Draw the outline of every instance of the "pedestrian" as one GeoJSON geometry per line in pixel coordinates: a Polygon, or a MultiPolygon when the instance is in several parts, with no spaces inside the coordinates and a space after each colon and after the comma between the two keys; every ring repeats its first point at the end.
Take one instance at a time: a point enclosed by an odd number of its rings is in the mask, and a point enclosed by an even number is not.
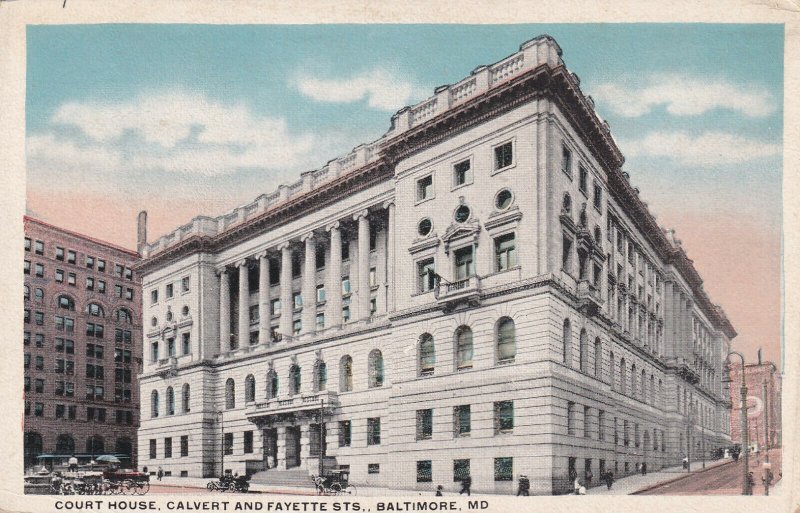
{"type": "Polygon", "coordinates": [[[608,491],[612,488],[613,480],[613,474],[609,469],[605,474],[604,478],[607,486],[608,491]]]}
{"type": "Polygon", "coordinates": [[[580,482],[578,478],[576,477],[573,483],[574,493],[575,495],[579,495],[580,488],[582,487],[580,482]]]}
{"type": "Polygon", "coordinates": [[[577,478],[578,477],[577,472],[574,467],[570,467],[569,472],[569,478],[570,482],[574,482],[577,478]]]}
{"type": "Polygon", "coordinates": [[[591,469],[587,468],[585,472],[585,485],[587,488],[591,486],[591,484],[593,477],[593,473],[591,469]]]}
{"type": "Polygon", "coordinates": [[[748,472],[747,479],[747,491],[746,495],[753,495],[753,488],[755,483],[754,479],[753,474],[752,472],[748,472]]]}
{"type": "Polygon", "coordinates": [[[689,463],[688,457],[684,457],[682,461],[682,464],[684,469],[688,469],[689,463]]]}
{"type": "Polygon", "coordinates": [[[471,491],[470,490],[472,481],[471,476],[467,475],[468,476],[463,477],[461,481],[461,485],[462,487],[459,493],[459,495],[465,493],[469,496],[471,495],[471,491]]]}
{"type": "Polygon", "coordinates": [[[766,468],[762,476],[762,482],[764,486],[765,490],[765,496],[769,496],[769,488],[771,485],[774,477],[770,468],[766,468]]]}
{"type": "Polygon", "coordinates": [[[443,487],[442,485],[438,485],[436,491],[435,496],[439,497],[443,496],[443,487]]]}
{"type": "Polygon", "coordinates": [[[68,470],[71,472],[77,471],[78,463],[78,461],[74,454],[72,454],[68,461],[68,470]]]}
{"type": "Polygon", "coordinates": [[[642,475],[646,475],[647,473],[647,467],[646,462],[643,462],[641,465],[641,473],[642,475]]]}
{"type": "Polygon", "coordinates": [[[163,470],[161,466],[158,467],[157,476],[157,480],[160,481],[161,481],[164,474],[163,470]]]}
{"type": "Polygon", "coordinates": [[[526,475],[520,475],[518,482],[518,489],[517,496],[523,495],[525,496],[529,496],[530,482],[526,475]]]}

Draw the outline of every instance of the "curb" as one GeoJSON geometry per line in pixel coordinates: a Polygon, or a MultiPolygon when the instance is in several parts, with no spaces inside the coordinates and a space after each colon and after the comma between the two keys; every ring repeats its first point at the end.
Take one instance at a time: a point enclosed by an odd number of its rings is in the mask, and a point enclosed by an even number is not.
{"type": "Polygon", "coordinates": [[[629,494],[630,495],[635,495],[642,494],[653,489],[661,487],[665,485],[680,481],[681,480],[692,477],[698,474],[704,473],[734,463],[734,461],[732,460],[727,462],[716,465],[692,472],[688,472],[677,477],[673,478],[650,485],[629,494]]]}

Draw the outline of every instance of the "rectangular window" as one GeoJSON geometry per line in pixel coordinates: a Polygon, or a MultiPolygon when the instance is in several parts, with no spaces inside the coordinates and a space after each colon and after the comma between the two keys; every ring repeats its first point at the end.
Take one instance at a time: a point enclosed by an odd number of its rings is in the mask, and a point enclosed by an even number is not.
{"type": "Polygon", "coordinates": [[[35,392],[39,393],[43,393],[44,391],[44,380],[40,378],[36,378],[38,379],[35,379],[35,392]]]}
{"type": "Polygon", "coordinates": [[[502,433],[509,433],[513,431],[514,425],[514,410],[513,401],[501,401],[494,403],[495,425],[495,434],[502,433]]]}
{"type": "Polygon", "coordinates": [[[30,275],[31,262],[27,260],[25,260],[24,263],[24,274],[26,275],[30,275]]]}
{"type": "Polygon", "coordinates": [[[64,248],[62,247],[56,247],[55,254],[55,258],[60,261],[64,261],[64,248]]]}
{"type": "Polygon", "coordinates": [[[497,170],[505,168],[513,164],[513,143],[510,141],[494,148],[494,160],[495,162],[494,169],[497,170]]]}
{"type": "Polygon", "coordinates": [[[28,251],[28,253],[31,249],[31,239],[27,237],[25,237],[24,241],[24,245],[25,251],[28,251]]]}
{"type": "Polygon", "coordinates": [[[456,250],[454,254],[455,258],[455,276],[456,280],[464,280],[474,275],[473,246],[469,246],[456,250]]]}
{"type": "Polygon", "coordinates": [[[158,360],[159,354],[158,342],[152,342],[151,345],[151,362],[155,362],[158,360]]]}
{"type": "MultiPolygon", "coordinates": [[[[35,265],[35,275],[38,277],[44,277],[44,268],[43,264],[37,263],[35,265]]],[[[74,284],[74,283],[75,282],[71,283],[74,284]]]]}
{"type": "Polygon", "coordinates": [[[124,270],[124,277],[129,280],[132,280],[133,278],[133,271],[131,268],[127,268],[127,266],[124,270]]]}
{"type": "Polygon", "coordinates": [[[186,355],[190,354],[191,350],[190,339],[190,333],[183,333],[182,336],[182,355],[186,355]]]}
{"type": "Polygon", "coordinates": [[[417,287],[419,293],[423,293],[431,291],[435,288],[436,276],[434,260],[432,257],[424,260],[417,262],[417,274],[418,278],[417,287]]]}
{"type": "Polygon", "coordinates": [[[158,291],[159,290],[155,289],[151,291],[151,304],[156,304],[158,301],[158,291]]]}
{"type": "Polygon", "coordinates": [[[225,433],[224,438],[224,452],[227,456],[233,454],[234,434],[232,433],[225,433]]]}
{"type": "Polygon", "coordinates": [[[462,405],[454,407],[454,436],[458,437],[469,436],[471,431],[471,405],[462,405]]]}
{"type": "Polygon", "coordinates": [[[318,313],[316,316],[316,330],[320,330],[324,329],[325,325],[325,314],[323,313],[318,313]]]}
{"type": "Polygon", "coordinates": [[[98,259],[97,262],[97,270],[100,272],[105,272],[106,264],[105,260],[102,259],[98,259]]]}
{"type": "Polygon", "coordinates": [[[35,324],[40,326],[43,325],[44,316],[43,312],[36,311],[35,313],[34,311],[34,318],[35,324]]]}
{"type": "Polygon", "coordinates": [[[271,316],[275,317],[280,315],[281,311],[281,304],[280,299],[275,299],[271,301],[271,316]]]}
{"type": "Polygon", "coordinates": [[[293,322],[293,334],[296,335],[300,334],[302,330],[302,319],[295,319],[293,322]]]}
{"type": "Polygon", "coordinates": [[[583,411],[583,436],[590,439],[590,423],[589,425],[590,417],[590,406],[584,406],[583,411]]]}
{"type": "Polygon", "coordinates": [[[416,462],[416,482],[432,482],[432,460],[422,460],[416,462]]]}
{"type": "Polygon", "coordinates": [[[416,440],[426,440],[432,438],[432,423],[433,421],[432,416],[433,410],[431,409],[416,410],[416,440]]]}
{"type": "Polygon", "coordinates": [[[350,308],[349,306],[345,306],[342,310],[342,318],[345,323],[350,321],[350,308]]]}
{"type": "Polygon", "coordinates": [[[346,261],[349,260],[350,252],[349,253],[350,245],[350,241],[348,240],[343,239],[341,243],[341,257],[342,261],[346,261]]]}
{"type": "Polygon", "coordinates": [[[575,435],[575,402],[567,402],[567,431],[568,435],[575,435]]]}
{"type": "Polygon", "coordinates": [[[253,431],[250,430],[243,433],[243,452],[246,454],[253,453],[253,431]]]}
{"type": "Polygon", "coordinates": [[[175,355],[176,348],[175,347],[175,342],[174,338],[171,338],[167,339],[167,352],[169,357],[174,357],[175,355]]]}
{"type": "Polygon", "coordinates": [[[155,439],[150,439],[149,442],[149,458],[154,460],[157,456],[157,440],[155,439]]]}
{"type": "Polygon", "coordinates": [[[598,410],[598,439],[601,441],[605,441],[605,430],[606,414],[604,410],[598,410]]]}
{"type": "Polygon", "coordinates": [[[573,239],[566,235],[562,235],[562,271],[568,273],[572,272],[572,252],[573,239]]]}
{"type": "Polygon", "coordinates": [[[494,481],[513,481],[513,458],[509,457],[494,458],[494,481]]]}
{"type": "Polygon", "coordinates": [[[298,309],[302,308],[303,304],[302,299],[302,294],[298,292],[299,293],[293,293],[293,301],[294,309],[298,309]]]}
{"type": "Polygon", "coordinates": [[[128,300],[133,300],[134,296],[134,292],[132,288],[126,288],[125,294],[125,298],[128,300]]]}
{"type": "Polygon", "coordinates": [[[380,464],[376,463],[369,463],[368,466],[368,474],[379,474],[380,472],[380,464]]]}
{"type": "Polygon", "coordinates": [[[91,269],[93,269],[95,261],[93,256],[86,255],[85,260],[85,264],[86,268],[91,269]]]}
{"type": "Polygon", "coordinates": [[[326,300],[325,290],[325,286],[323,285],[318,285],[316,288],[316,293],[317,303],[324,303],[326,300]]]}
{"type": "Polygon", "coordinates": [[[379,445],[381,442],[381,433],[380,418],[367,418],[367,445],[379,445]]]}
{"type": "Polygon", "coordinates": [[[498,272],[507,270],[517,265],[516,246],[514,233],[510,233],[494,239],[495,247],[495,253],[496,269],[498,272]]]}
{"type": "Polygon", "coordinates": [[[34,415],[38,417],[42,417],[44,413],[44,404],[42,403],[38,403],[38,402],[34,404],[34,415]]]}
{"type": "Polygon", "coordinates": [[[120,298],[122,298],[123,294],[123,287],[120,285],[115,285],[115,295],[120,298]]]}
{"type": "Polygon", "coordinates": [[[323,269],[325,266],[325,252],[322,248],[318,248],[315,254],[315,266],[317,270],[323,269]]]}
{"type": "Polygon", "coordinates": [[[349,447],[351,444],[351,421],[347,420],[343,421],[339,421],[338,425],[339,429],[339,447],[349,447]]]}
{"type": "Polygon", "coordinates": [[[371,287],[375,287],[378,285],[377,280],[377,268],[373,267],[369,269],[369,286],[371,287]]]}
{"type": "Polygon", "coordinates": [[[473,175],[471,167],[471,162],[469,159],[456,163],[453,167],[454,179],[453,183],[455,187],[467,184],[472,183],[473,179],[473,175]]]}
{"type": "Polygon", "coordinates": [[[119,277],[122,277],[123,275],[124,268],[123,266],[119,264],[115,264],[114,267],[114,274],[119,277]]]}
{"type": "Polygon", "coordinates": [[[68,273],[67,277],[67,281],[68,285],[75,286],[76,284],[77,278],[75,273],[68,273]]]}
{"type": "Polygon", "coordinates": [[[562,145],[562,159],[561,163],[562,171],[571,177],[572,177],[572,153],[570,149],[566,145],[562,145]]]}
{"type": "Polygon", "coordinates": [[[349,276],[346,276],[342,278],[342,294],[345,295],[349,295],[351,292],[351,288],[350,283],[349,276]]]}
{"type": "Polygon", "coordinates": [[[181,283],[182,292],[188,292],[190,288],[190,278],[191,277],[187,276],[182,278],[181,283]]]}
{"type": "Polygon", "coordinates": [[[184,457],[188,456],[189,452],[189,439],[188,435],[184,435],[180,437],[180,457],[184,457]]]}
{"type": "Polygon", "coordinates": [[[65,405],[61,404],[57,404],[55,410],[55,417],[58,418],[63,418],[65,414],[65,405]]]}
{"type": "Polygon", "coordinates": [[[37,240],[35,242],[35,253],[38,255],[43,255],[44,253],[44,245],[43,241],[37,240]]]}
{"type": "Polygon", "coordinates": [[[44,335],[42,334],[36,334],[35,337],[35,346],[40,348],[44,346],[44,335]]]}
{"type": "Polygon", "coordinates": [[[166,298],[172,298],[174,294],[173,288],[173,284],[171,284],[173,283],[167,284],[165,288],[165,292],[166,298]]]}
{"type": "Polygon", "coordinates": [[[64,279],[64,271],[59,269],[56,269],[55,274],[55,281],[59,283],[63,283],[64,279]]]}
{"type": "Polygon", "coordinates": [[[594,206],[597,210],[601,210],[602,206],[602,188],[596,182],[594,185],[594,189],[593,202],[594,206]]]}
{"type": "Polygon", "coordinates": [[[420,201],[432,198],[434,193],[433,188],[433,175],[429,175],[418,180],[417,181],[417,201],[420,201]]]}
{"type": "Polygon", "coordinates": [[[94,278],[90,277],[87,277],[86,280],[86,289],[90,291],[94,290],[94,278]]]}
{"type": "Polygon", "coordinates": [[[579,165],[579,189],[582,193],[587,194],[587,190],[588,172],[583,165],[579,165]]]}
{"type": "Polygon", "coordinates": [[[35,359],[35,369],[38,370],[44,370],[44,360],[43,356],[36,356],[35,359]]]}

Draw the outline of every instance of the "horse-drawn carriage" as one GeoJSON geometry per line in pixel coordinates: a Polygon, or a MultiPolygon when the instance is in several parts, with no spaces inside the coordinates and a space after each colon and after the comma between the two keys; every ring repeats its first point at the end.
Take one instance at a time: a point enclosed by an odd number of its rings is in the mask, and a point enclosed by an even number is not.
{"type": "Polygon", "coordinates": [[[319,495],[341,495],[345,494],[352,495],[356,495],[356,487],[349,482],[349,468],[328,469],[322,476],[311,476],[319,495]]]}

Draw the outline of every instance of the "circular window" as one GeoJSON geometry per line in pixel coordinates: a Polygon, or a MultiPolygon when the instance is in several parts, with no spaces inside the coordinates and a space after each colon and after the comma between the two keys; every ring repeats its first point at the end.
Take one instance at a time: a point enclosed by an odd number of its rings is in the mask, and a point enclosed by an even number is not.
{"type": "Polygon", "coordinates": [[[462,223],[469,219],[471,213],[469,208],[465,205],[461,205],[456,209],[454,218],[456,222],[462,223]]]}
{"type": "Polygon", "coordinates": [[[157,319],[156,317],[152,317],[151,322],[151,326],[155,327],[157,324],[157,319]]]}
{"type": "Polygon", "coordinates": [[[513,196],[510,190],[504,189],[499,191],[495,199],[496,209],[503,210],[509,207],[513,201],[513,196]]]}
{"type": "Polygon", "coordinates": [[[419,235],[424,236],[429,235],[432,229],[432,223],[429,218],[425,218],[419,222],[418,227],[418,231],[419,235]]]}
{"type": "Polygon", "coordinates": [[[183,306],[182,310],[182,314],[183,316],[187,316],[189,313],[189,307],[187,306],[183,306]]]}

